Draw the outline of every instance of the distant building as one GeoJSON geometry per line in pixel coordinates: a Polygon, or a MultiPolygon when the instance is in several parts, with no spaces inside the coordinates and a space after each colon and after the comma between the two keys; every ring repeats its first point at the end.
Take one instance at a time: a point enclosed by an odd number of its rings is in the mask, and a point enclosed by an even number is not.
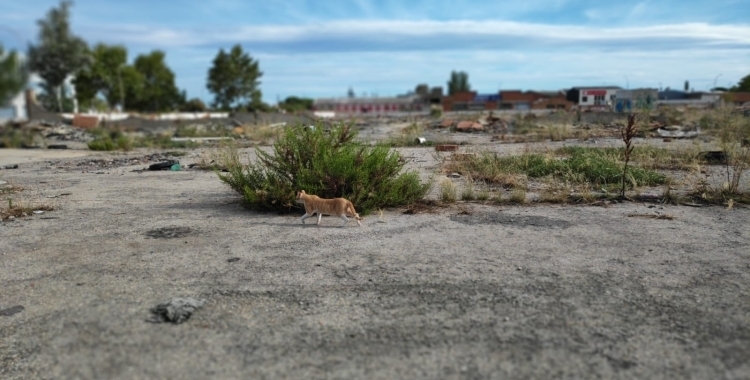
{"type": "Polygon", "coordinates": [[[618,86],[600,86],[596,87],[574,87],[567,92],[567,100],[568,100],[577,104],[579,109],[584,110],[610,110],[614,102],[617,90],[622,90],[622,88],[618,86]]]}
{"type": "Polygon", "coordinates": [[[666,89],[666,90],[658,92],[658,99],[655,103],[656,107],[663,106],[684,107],[697,108],[710,108],[718,106],[722,103],[722,93],[714,92],[689,92],[666,89]]]}
{"type": "Polygon", "coordinates": [[[493,94],[478,94],[475,92],[463,92],[448,96],[443,98],[443,111],[450,111],[493,110],[511,110],[524,111],[546,109],[563,109],[567,110],[571,109],[574,104],[566,99],[564,92],[554,91],[535,91],[506,90],[493,94]]]}
{"type": "Polygon", "coordinates": [[[615,94],[614,105],[613,107],[615,112],[630,112],[643,109],[652,109],[658,99],[658,89],[645,88],[643,89],[621,90],[617,90],[615,94]]]}
{"type": "Polygon", "coordinates": [[[393,97],[367,97],[325,98],[315,99],[313,103],[313,111],[318,112],[333,112],[337,115],[380,115],[421,112],[429,112],[429,105],[425,103],[421,96],[416,95],[393,97]]]}
{"type": "Polygon", "coordinates": [[[472,111],[491,110],[498,109],[500,97],[499,94],[479,94],[475,91],[468,91],[464,92],[459,92],[442,98],[442,104],[443,110],[447,112],[454,111],[472,111]]]}

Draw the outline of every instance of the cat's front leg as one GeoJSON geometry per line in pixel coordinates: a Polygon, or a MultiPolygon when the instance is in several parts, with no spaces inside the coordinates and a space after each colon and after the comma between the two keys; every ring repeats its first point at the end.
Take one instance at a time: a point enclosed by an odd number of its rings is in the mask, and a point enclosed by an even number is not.
{"type": "Polygon", "coordinates": [[[341,215],[341,217],[343,220],[343,222],[341,226],[342,227],[346,226],[346,224],[347,224],[349,220],[346,215],[341,215]]]}
{"type": "Polygon", "coordinates": [[[310,217],[311,217],[311,215],[306,213],[306,214],[303,215],[300,219],[301,223],[304,224],[305,224],[305,220],[310,217]]]}
{"type": "Polygon", "coordinates": [[[318,217],[317,224],[318,226],[321,222],[322,216],[322,213],[318,213],[318,217]]]}

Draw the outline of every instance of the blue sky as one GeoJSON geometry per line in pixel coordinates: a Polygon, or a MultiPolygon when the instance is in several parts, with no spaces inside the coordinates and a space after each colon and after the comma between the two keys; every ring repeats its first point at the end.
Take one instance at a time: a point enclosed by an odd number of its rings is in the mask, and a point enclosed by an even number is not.
{"type": "MultiPolygon", "coordinates": [[[[350,85],[359,96],[364,93],[386,96],[407,92],[420,83],[445,87],[451,70],[465,70],[472,88],[485,94],[503,89],[554,90],[584,85],[618,85],[624,87],[663,87],[682,88],[685,79],[697,90],[733,85],[750,72],[750,7],[745,0],[679,0],[618,2],[551,0],[479,1],[457,0],[338,0],[218,0],[144,1],[76,0],[72,10],[72,30],[92,44],[99,42],[127,45],[131,61],[137,54],[160,48],[167,52],[167,62],[177,75],[177,85],[187,91],[188,96],[212,100],[205,86],[208,67],[218,50],[239,43],[261,64],[264,100],[271,103],[290,95],[313,97],[344,96],[350,85]]],[[[6,48],[25,49],[27,42],[36,40],[36,21],[59,2],[46,0],[0,0],[0,40],[6,48]]]]}

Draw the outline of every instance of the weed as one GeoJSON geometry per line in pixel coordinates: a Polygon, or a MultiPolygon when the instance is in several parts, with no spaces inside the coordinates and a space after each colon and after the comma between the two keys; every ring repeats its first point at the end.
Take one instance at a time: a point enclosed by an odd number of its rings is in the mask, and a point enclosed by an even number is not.
{"type": "Polygon", "coordinates": [[[626,181],[628,165],[630,161],[633,150],[632,139],[636,136],[638,129],[635,123],[635,114],[628,115],[628,121],[627,126],[621,128],[621,135],[622,139],[625,144],[623,151],[624,161],[622,180],[621,197],[625,197],[626,185],[626,181]]]}
{"type": "Polygon", "coordinates": [[[417,140],[424,132],[424,125],[415,122],[402,129],[396,136],[390,136],[384,144],[391,147],[404,147],[421,145],[430,146],[434,143],[428,140],[425,144],[420,144],[417,140]]]}
{"type": "MultiPolygon", "coordinates": [[[[519,156],[502,157],[493,152],[483,152],[465,160],[445,162],[444,167],[447,172],[456,172],[470,176],[474,179],[509,188],[526,188],[526,178],[541,178],[551,176],[557,180],[574,184],[588,183],[598,186],[612,186],[623,181],[622,168],[617,155],[590,149],[570,149],[561,153],[567,153],[563,158],[548,154],[526,153],[519,156]]],[[[634,167],[628,172],[631,184],[652,186],[666,182],[666,176],[651,170],[634,167]]]]}
{"type": "Polygon", "coordinates": [[[263,210],[290,211],[296,204],[295,193],[300,190],[326,198],[345,197],[355,204],[360,214],[365,215],[375,209],[409,204],[423,198],[431,186],[420,182],[418,172],[400,173],[405,164],[397,153],[382,145],[371,147],[355,142],[356,133],[347,125],[336,125],[326,131],[319,125],[312,130],[300,125],[283,129],[274,143],[272,154],[256,148],[257,162],[244,165],[240,163],[238,154],[230,150],[227,155],[227,174],[218,173],[219,178],[233,189],[244,196],[246,202],[252,209],[263,210]]]}
{"type": "Polygon", "coordinates": [[[265,126],[248,126],[244,128],[244,135],[247,139],[258,143],[264,145],[268,143],[275,138],[280,133],[281,129],[277,127],[265,126]]]}
{"type": "Polygon", "coordinates": [[[461,200],[466,201],[471,201],[477,198],[474,189],[474,183],[470,176],[469,178],[466,179],[466,185],[463,189],[461,193],[461,200]]]}
{"type": "Polygon", "coordinates": [[[38,134],[28,129],[4,128],[0,133],[0,148],[29,148],[35,146],[41,138],[38,134]]]}
{"type": "Polygon", "coordinates": [[[457,189],[455,185],[451,180],[446,178],[441,181],[440,186],[440,200],[447,203],[452,203],[456,202],[457,198],[457,189]]]}
{"type": "Polygon", "coordinates": [[[36,206],[20,203],[14,203],[12,199],[8,197],[8,207],[0,207],[0,220],[6,220],[12,217],[15,218],[25,217],[33,214],[34,211],[52,211],[55,209],[51,206],[47,205],[36,205],[36,206]]]}
{"type": "Polygon", "coordinates": [[[522,204],[526,203],[526,191],[522,189],[516,189],[514,190],[513,190],[509,198],[509,202],[518,204],[522,204]]]}

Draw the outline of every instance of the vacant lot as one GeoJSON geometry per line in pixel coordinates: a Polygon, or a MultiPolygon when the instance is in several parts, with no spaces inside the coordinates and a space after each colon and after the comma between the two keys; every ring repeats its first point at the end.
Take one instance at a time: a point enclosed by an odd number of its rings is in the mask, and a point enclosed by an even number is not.
{"type": "MultiPolygon", "coordinates": [[[[21,161],[18,169],[0,171],[0,180],[26,189],[11,196],[19,203],[54,206],[57,210],[0,223],[0,377],[4,379],[257,378],[394,378],[547,379],[551,378],[750,379],[750,214],[745,206],[700,208],[626,203],[606,207],[461,205],[408,215],[390,209],[342,229],[337,219],[326,217],[320,226],[298,224],[299,215],[256,214],[240,207],[239,198],[210,172],[187,170],[176,172],[137,172],[148,164],[132,165],[120,155],[99,154],[94,158],[49,158],[21,161]],[[181,325],[146,323],[151,306],[182,295],[206,299],[206,305],[181,325]],[[663,214],[674,219],[651,219],[663,214]]],[[[412,167],[421,169],[425,180],[435,173],[437,164],[429,149],[403,149],[412,167]]],[[[524,145],[503,145],[504,152],[522,152],[524,145]]],[[[125,157],[142,157],[145,152],[132,152],[125,157]]],[[[198,157],[180,157],[185,165],[198,157]]]]}

